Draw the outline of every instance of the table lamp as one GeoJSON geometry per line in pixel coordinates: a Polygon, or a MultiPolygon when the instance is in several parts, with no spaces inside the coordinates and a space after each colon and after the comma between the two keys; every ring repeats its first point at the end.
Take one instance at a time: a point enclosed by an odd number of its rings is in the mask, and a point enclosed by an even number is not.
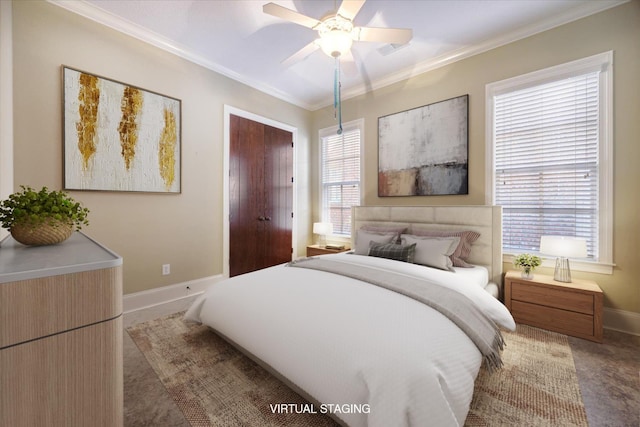
{"type": "Polygon", "coordinates": [[[572,282],[568,258],[583,258],[587,256],[586,240],[574,237],[556,236],[541,236],[540,245],[540,253],[555,256],[557,257],[554,275],[554,280],[567,283],[572,282]]]}
{"type": "Polygon", "coordinates": [[[317,222],[313,224],[313,233],[320,235],[323,239],[319,243],[320,246],[326,246],[326,235],[329,235],[333,233],[333,228],[332,223],[322,222],[317,222]]]}

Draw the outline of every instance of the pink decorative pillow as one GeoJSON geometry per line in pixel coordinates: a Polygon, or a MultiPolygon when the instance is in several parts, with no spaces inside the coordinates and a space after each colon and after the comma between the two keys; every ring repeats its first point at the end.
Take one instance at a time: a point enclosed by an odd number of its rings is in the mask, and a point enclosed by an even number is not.
{"type": "Polygon", "coordinates": [[[417,236],[440,237],[459,237],[460,241],[454,252],[450,257],[455,267],[467,267],[465,268],[473,267],[473,265],[467,263],[466,261],[470,253],[472,243],[476,241],[480,236],[480,233],[468,230],[466,231],[431,230],[419,229],[412,230],[412,234],[417,236]]]}

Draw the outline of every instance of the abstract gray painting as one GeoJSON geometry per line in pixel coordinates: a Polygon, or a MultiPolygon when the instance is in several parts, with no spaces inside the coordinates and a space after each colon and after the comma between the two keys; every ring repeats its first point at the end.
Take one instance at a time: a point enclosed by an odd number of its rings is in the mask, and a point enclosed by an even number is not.
{"type": "Polygon", "coordinates": [[[378,196],[389,196],[454,195],[468,194],[468,94],[458,97],[378,118],[379,160],[378,196]]]}

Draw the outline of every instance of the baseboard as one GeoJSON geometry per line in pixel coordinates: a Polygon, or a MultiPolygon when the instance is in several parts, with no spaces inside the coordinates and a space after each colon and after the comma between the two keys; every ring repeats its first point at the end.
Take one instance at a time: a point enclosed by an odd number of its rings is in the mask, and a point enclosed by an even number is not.
{"type": "Polygon", "coordinates": [[[603,324],[605,329],[608,329],[622,332],[634,335],[640,336],[640,313],[632,312],[604,307],[603,324]]]}
{"type": "Polygon", "coordinates": [[[123,312],[127,313],[162,304],[194,296],[201,293],[209,286],[223,279],[225,277],[222,274],[171,285],[123,295],[123,312]]]}

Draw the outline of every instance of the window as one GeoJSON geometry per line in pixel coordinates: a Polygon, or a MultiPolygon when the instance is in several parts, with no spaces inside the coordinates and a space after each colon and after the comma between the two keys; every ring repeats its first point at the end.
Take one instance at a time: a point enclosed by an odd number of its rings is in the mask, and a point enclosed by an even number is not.
{"type": "Polygon", "coordinates": [[[356,206],[360,204],[361,156],[361,142],[363,131],[363,119],[344,124],[342,134],[337,135],[337,128],[328,128],[319,132],[321,149],[320,160],[321,204],[321,221],[332,223],[334,235],[350,236],[351,232],[351,206],[356,206]]]}
{"type": "Polygon", "coordinates": [[[540,235],[572,236],[587,239],[588,261],[611,265],[612,260],[611,243],[611,149],[610,126],[612,62],[612,52],[592,57],[496,83],[487,86],[488,123],[492,171],[491,187],[487,193],[492,195],[492,203],[503,207],[503,251],[507,254],[526,252],[539,252],[540,235]]]}

